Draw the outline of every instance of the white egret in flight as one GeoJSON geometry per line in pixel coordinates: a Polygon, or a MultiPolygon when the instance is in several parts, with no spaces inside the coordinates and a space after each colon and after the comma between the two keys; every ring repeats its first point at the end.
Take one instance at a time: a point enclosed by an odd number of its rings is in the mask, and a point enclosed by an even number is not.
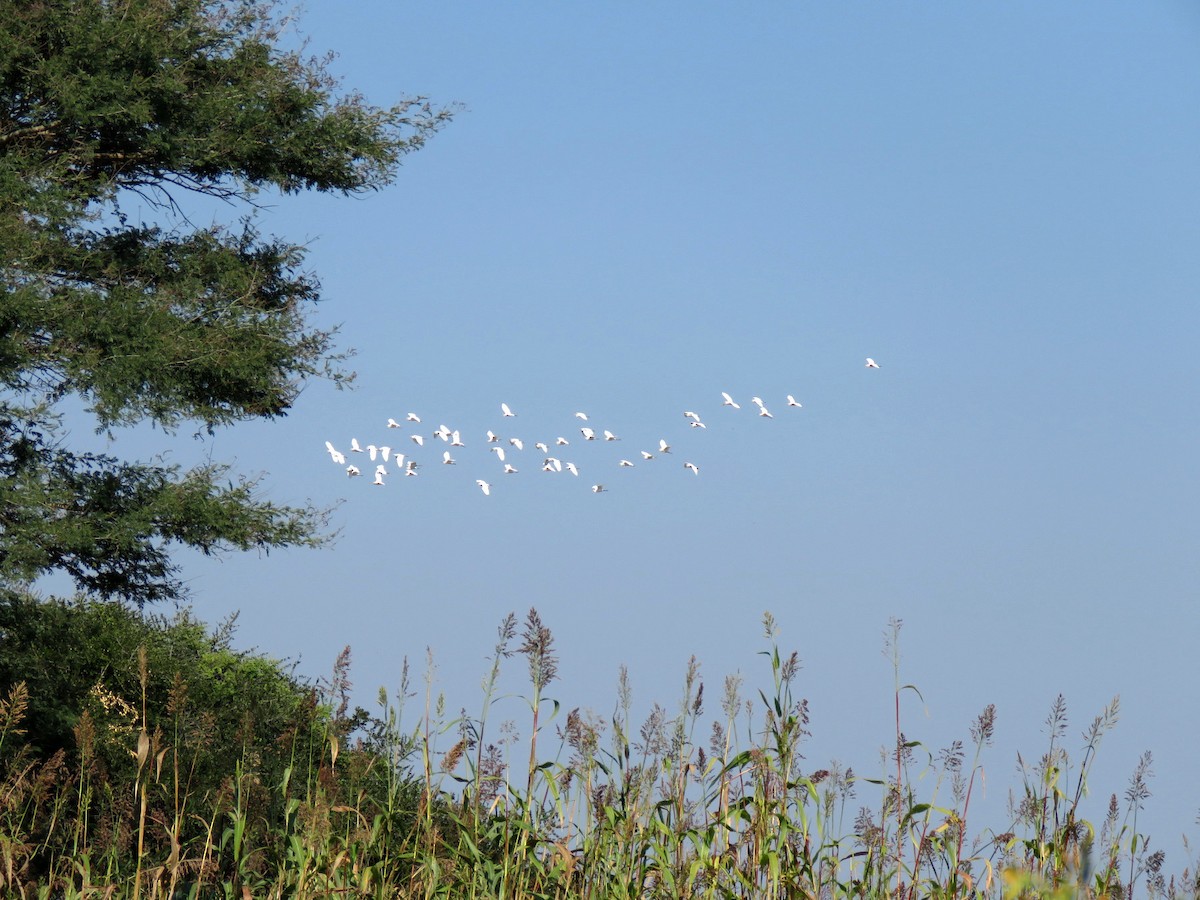
{"type": "Polygon", "coordinates": [[[740,405],[734,401],[728,393],[722,391],[722,396],[724,400],[723,405],[731,407],[735,409],[740,409],[740,405]]]}
{"type": "Polygon", "coordinates": [[[684,462],[684,468],[691,470],[694,474],[698,475],[698,467],[694,464],[690,462],[684,462]]]}
{"type": "Polygon", "coordinates": [[[453,465],[457,462],[452,458],[451,453],[448,449],[443,455],[443,464],[448,465],[453,465]]]}
{"type": "Polygon", "coordinates": [[[799,408],[803,405],[795,399],[793,395],[789,394],[786,399],[787,399],[787,405],[790,407],[795,407],[799,408]]]}
{"type": "Polygon", "coordinates": [[[344,465],[346,462],[345,456],[333,446],[331,442],[327,440],[325,444],[327,450],[330,455],[332,462],[339,465],[344,465]]]}
{"type": "Polygon", "coordinates": [[[481,489],[484,495],[490,495],[490,484],[482,479],[477,479],[476,482],[481,489]]]}
{"type": "Polygon", "coordinates": [[[865,367],[877,369],[881,367],[871,358],[866,358],[866,362],[865,367]]]}
{"type": "Polygon", "coordinates": [[[507,403],[501,403],[501,409],[504,417],[515,417],[516,414],[512,412],[510,408],[507,403]]]}

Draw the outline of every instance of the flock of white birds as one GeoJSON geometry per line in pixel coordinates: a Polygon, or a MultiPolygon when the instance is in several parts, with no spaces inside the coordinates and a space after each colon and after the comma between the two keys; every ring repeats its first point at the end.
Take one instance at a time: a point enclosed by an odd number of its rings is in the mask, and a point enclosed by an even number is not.
{"type": "MultiPolygon", "coordinates": [[[[467,446],[460,431],[442,424],[430,434],[414,432],[408,437],[417,450],[406,453],[384,443],[361,445],[357,438],[350,438],[349,451],[352,461],[330,441],[325,441],[325,447],[333,463],[343,468],[348,477],[362,477],[362,463],[375,464],[373,485],[383,487],[390,476],[416,477],[425,463],[417,461],[416,453],[427,454],[442,465],[456,465],[455,450],[467,446]],[[446,447],[437,461],[436,450],[425,450],[426,437],[441,441],[446,447]],[[363,459],[354,458],[354,454],[361,454],[363,459]]],[[[558,436],[552,440],[538,440],[532,444],[542,462],[533,464],[542,472],[553,474],[566,473],[578,479],[581,467],[574,461],[563,460],[572,441],[613,443],[623,439],[610,430],[593,428],[587,413],[580,411],[574,413],[580,439],[558,436]]],[[[489,429],[484,437],[501,477],[518,474],[521,470],[516,463],[524,458],[526,444],[522,438],[510,436],[506,438],[489,429]]],[[[659,438],[656,450],[641,449],[637,455],[639,463],[627,458],[618,459],[615,469],[632,468],[673,452],[668,440],[659,438]]],[[[408,412],[403,423],[388,417],[385,428],[392,429],[420,426],[423,420],[416,413],[408,412]]],[[[682,413],[692,429],[707,429],[706,425],[695,411],[687,410],[682,413]]],[[[774,418],[761,397],[755,396],[749,402],[757,408],[757,416],[770,419],[774,418]]],[[[721,392],[724,407],[740,410],[742,406],[727,392],[721,392]]],[[[474,481],[484,495],[490,495],[493,484],[480,477],[474,481]]],[[[502,419],[518,418],[507,403],[500,403],[502,419]]],[[[694,462],[685,460],[682,465],[686,471],[698,477],[700,469],[694,462]]],[[[791,394],[786,396],[787,409],[800,409],[803,405],[791,394]]],[[[604,483],[591,484],[591,491],[598,494],[609,490],[604,483]]],[[[880,368],[872,358],[866,358],[866,368],[880,368]]]]}

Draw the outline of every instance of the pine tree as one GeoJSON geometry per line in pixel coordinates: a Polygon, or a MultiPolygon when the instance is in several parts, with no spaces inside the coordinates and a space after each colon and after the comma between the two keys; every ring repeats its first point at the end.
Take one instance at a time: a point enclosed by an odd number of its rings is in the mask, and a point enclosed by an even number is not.
{"type": "Polygon", "coordinates": [[[148,421],[169,431],[187,423],[211,431],[243,420],[285,416],[305,382],[318,377],[346,380],[331,334],[308,324],[321,287],[303,268],[302,248],[261,234],[249,216],[237,227],[195,228],[182,213],[182,197],[196,193],[247,205],[259,190],[355,193],[378,189],[391,181],[401,160],[449,120],[450,113],[416,97],[384,110],[340,90],[324,62],[282,49],[279,19],[271,4],[233,0],[0,0],[0,579],[18,584],[55,570],[68,572],[83,591],[140,604],[178,597],[184,592],[170,553],[173,543],[210,551],[320,543],[325,522],[321,510],[272,504],[259,498],[255,483],[217,464],[189,470],[70,450],[61,411],[69,397],[83,404],[103,432],[148,421]],[[133,221],[129,208],[153,209],[155,221],[133,221]]]}

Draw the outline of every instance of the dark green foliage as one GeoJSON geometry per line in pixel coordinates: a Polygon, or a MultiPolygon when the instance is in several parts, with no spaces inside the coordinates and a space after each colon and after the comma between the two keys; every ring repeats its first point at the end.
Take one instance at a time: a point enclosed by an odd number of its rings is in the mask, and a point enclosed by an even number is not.
{"type": "Polygon", "coordinates": [[[157,883],[256,884],[307,863],[341,865],[325,848],[349,840],[371,847],[356,858],[384,881],[404,880],[413,863],[399,854],[421,821],[450,833],[456,827],[445,798],[430,795],[408,772],[413,745],[390,724],[348,704],[349,650],[338,660],[332,680],[322,688],[295,676],[288,665],[231,647],[232,622],[212,631],[183,610],[172,616],[143,616],[123,604],[90,600],[40,600],[26,592],[0,590],[0,894],[7,896],[16,883],[84,887],[90,878],[120,880],[128,890],[140,866],[154,865],[157,883]]]}
{"type": "Polygon", "coordinates": [[[303,270],[303,248],[262,236],[251,223],[195,229],[181,212],[181,195],[191,192],[243,203],[260,190],[356,192],[381,188],[390,181],[402,156],[420,147],[450,116],[417,98],[383,110],[341,93],[322,62],[280,50],[272,6],[233,0],[0,0],[0,471],[7,479],[0,500],[0,578],[25,582],[51,570],[66,570],[82,589],[143,604],[184,593],[167,552],[173,542],[211,551],[319,543],[324,520],[317,510],[261,503],[252,481],[230,480],[220,465],[191,471],[69,452],[54,406],[72,395],[84,403],[101,431],[148,421],[169,430],[191,421],[208,430],[245,419],[282,417],[311,377],[346,380],[329,331],[310,327],[308,317],[321,292],[317,278],[303,270]],[[132,195],[159,212],[163,222],[131,222],[121,203],[132,195]]]}
{"type": "Polygon", "coordinates": [[[124,463],[108,455],[70,453],[53,445],[46,435],[54,428],[29,416],[22,421],[0,403],[0,573],[11,578],[30,579],[52,568],[70,573],[80,587],[103,597],[123,597],[141,603],[173,597],[181,590],[165,545],[170,540],[209,552],[224,547],[247,548],[316,542],[313,532],[323,521],[323,513],[279,506],[254,498],[255,481],[244,480],[222,485],[227,469],[217,465],[181,472],[179,468],[124,463]]]}
{"type": "MultiPolygon", "coordinates": [[[[215,790],[248,748],[261,758],[280,754],[271,747],[280,735],[296,735],[319,725],[313,689],[276,662],[229,647],[229,627],[213,633],[184,611],[172,617],[144,617],[120,604],[86,601],[40,600],[25,592],[0,592],[0,697],[21,681],[27,685],[29,712],[24,728],[26,745],[40,757],[47,758],[59,750],[76,753],[79,719],[86,709],[98,720],[100,697],[120,697],[137,718],[121,725],[141,728],[143,687],[139,651],[145,651],[145,709],[147,730],[170,734],[183,722],[187,731],[204,721],[205,766],[211,768],[210,789],[215,790]]],[[[132,765],[123,749],[105,763],[125,770],[132,765]]],[[[289,746],[275,775],[288,761],[289,746]]]]}

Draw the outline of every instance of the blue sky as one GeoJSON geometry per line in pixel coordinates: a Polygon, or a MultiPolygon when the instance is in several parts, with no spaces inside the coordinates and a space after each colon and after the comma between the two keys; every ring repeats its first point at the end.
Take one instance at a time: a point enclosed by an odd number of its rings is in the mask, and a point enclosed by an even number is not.
{"type": "MultiPolygon", "coordinates": [[[[1070,746],[1112,695],[1121,694],[1122,721],[1102,745],[1092,778],[1096,819],[1147,749],[1156,763],[1144,824],[1174,871],[1185,863],[1178,835],[1194,829],[1198,598],[1196,288],[1200,281],[1200,14],[1191,3],[787,4],[313,3],[297,20],[313,51],[337,50],[333,71],[377,104],[411,93],[464,106],[452,125],[404,164],[394,187],[364,198],[280,198],[262,215],[264,229],[307,243],[326,298],[315,317],[355,349],[356,391],[311,385],[286,421],[243,425],[174,453],[211,455],[264,478],[271,499],[340,505],[333,549],[187,561],[197,611],[210,622],[239,609],[241,639],[319,676],[350,643],[361,704],[432,648],[448,707],[476,712],[496,624],[534,605],[554,631],[563,662],[551,696],[610,714],[618,666],[628,664],[638,705],[676,703],[689,655],[698,656],[714,711],[724,675],[740,670],[751,688],[769,683],[759,620],[768,608],[804,664],[799,690],[811,700],[813,769],[836,757],[872,778],[891,733],[891,670],[880,649],[889,617],[904,619],[902,679],[920,686],[926,705],[906,699],[904,731],[936,749],[959,737],[988,702],[997,704],[997,744],[985,754],[988,814],[1000,822],[1019,752],[1033,761],[1046,749],[1043,721],[1060,691],[1071,710],[1070,746]],[[458,466],[441,467],[427,442],[420,478],[347,481],[322,445],[396,441],[385,420],[419,412],[426,435],[443,422],[464,434],[458,466]],[[583,476],[543,475],[528,448],[517,476],[502,476],[481,442],[487,428],[527,441],[577,436],[576,409],[624,438],[617,446],[570,446],[583,476]],[[675,445],[674,459],[637,460],[663,436],[675,445]],[[776,418],[754,417],[750,396],[765,399],[776,418]],[[710,428],[688,429],[682,410],[697,410],[710,428]],[[721,390],[743,402],[740,412],[721,407],[721,390]]],[[[521,661],[511,661],[508,688],[521,691],[521,661]]]]}

